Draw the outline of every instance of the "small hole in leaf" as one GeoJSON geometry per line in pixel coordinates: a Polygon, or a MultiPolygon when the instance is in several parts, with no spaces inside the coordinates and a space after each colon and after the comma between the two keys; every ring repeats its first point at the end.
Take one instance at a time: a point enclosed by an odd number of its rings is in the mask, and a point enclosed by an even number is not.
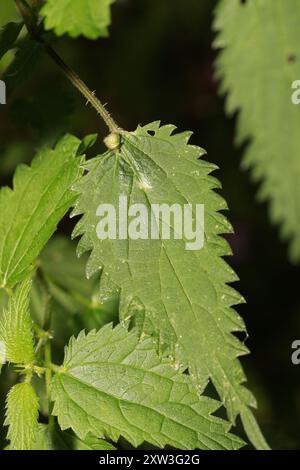
{"type": "Polygon", "coordinates": [[[152,130],[148,130],[147,133],[151,136],[155,136],[155,131],[152,130]]]}
{"type": "Polygon", "coordinates": [[[241,5],[245,5],[247,1],[248,0],[240,0],[240,3],[241,5]]]}

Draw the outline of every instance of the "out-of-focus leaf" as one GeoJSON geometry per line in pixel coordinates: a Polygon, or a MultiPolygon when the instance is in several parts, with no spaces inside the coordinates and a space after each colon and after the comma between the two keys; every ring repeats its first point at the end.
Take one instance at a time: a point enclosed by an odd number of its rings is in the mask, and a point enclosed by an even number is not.
{"type": "Polygon", "coordinates": [[[290,259],[295,262],[300,261],[300,187],[299,183],[300,167],[300,106],[292,103],[292,83],[300,77],[300,57],[299,53],[300,33],[299,27],[300,19],[300,4],[298,0],[250,0],[243,2],[236,0],[221,0],[216,11],[215,29],[218,33],[214,47],[221,49],[217,62],[217,76],[221,81],[220,93],[227,95],[226,110],[230,116],[238,112],[237,144],[248,142],[243,161],[243,167],[251,169],[253,179],[261,184],[258,195],[260,200],[268,200],[270,204],[270,217],[275,224],[280,226],[281,237],[290,242],[290,259]]]}
{"type": "Polygon", "coordinates": [[[102,439],[97,438],[92,436],[87,436],[86,440],[81,440],[72,433],[70,432],[63,432],[57,428],[51,431],[48,426],[43,424],[39,424],[38,431],[36,434],[36,440],[34,445],[33,450],[115,450],[115,447],[108,442],[102,439]]]}
{"type": "MultiPolygon", "coordinates": [[[[5,176],[10,175],[15,169],[17,165],[21,163],[25,163],[29,162],[32,156],[32,152],[30,143],[25,141],[17,140],[11,141],[7,143],[7,146],[0,147],[0,175],[5,176]]],[[[5,143],[1,142],[0,145],[5,143]]]]}
{"type": "Polygon", "coordinates": [[[73,37],[83,35],[91,39],[96,39],[101,36],[108,36],[108,27],[111,21],[111,16],[110,7],[114,0],[59,0],[46,0],[46,5],[41,9],[41,14],[45,16],[45,25],[46,29],[53,29],[57,35],[62,35],[66,33],[73,37]]]}
{"type": "Polygon", "coordinates": [[[25,81],[29,79],[35,72],[37,68],[40,63],[43,50],[42,44],[38,42],[31,39],[25,38],[18,43],[17,49],[14,60],[9,67],[5,74],[5,81],[7,85],[11,90],[21,85],[25,81]]]}
{"type": "Polygon", "coordinates": [[[87,135],[82,141],[78,151],[81,153],[84,153],[95,144],[98,137],[98,134],[89,134],[91,135],[87,135]]]}
{"type": "MultiPolygon", "coordinates": [[[[77,258],[75,244],[65,237],[57,236],[50,241],[42,252],[38,262],[40,268],[44,274],[48,291],[51,296],[50,303],[46,308],[50,308],[52,321],[51,329],[54,333],[54,343],[62,348],[73,334],[78,334],[80,330],[85,329],[90,330],[94,328],[98,329],[110,322],[118,323],[118,298],[113,299],[106,303],[100,303],[97,294],[99,280],[98,276],[88,280],[85,274],[86,257],[77,258]]],[[[45,292],[37,275],[33,285],[31,300],[31,310],[33,317],[42,328],[44,324],[44,301],[45,292]]]]}
{"type": "Polygon", "coordinates": [[[0,27],[11,21],[17,21],[19,18],[14,2],[11,0],[1,0],[0,17],[0,27]]]}
{"type": "Polygon", "coordinates": [[[11,22],[3,26],[0,30],[0,60],[6,52],[12,48],[20,32],[23,25],[23,23],[15,23],[11,22]]]}

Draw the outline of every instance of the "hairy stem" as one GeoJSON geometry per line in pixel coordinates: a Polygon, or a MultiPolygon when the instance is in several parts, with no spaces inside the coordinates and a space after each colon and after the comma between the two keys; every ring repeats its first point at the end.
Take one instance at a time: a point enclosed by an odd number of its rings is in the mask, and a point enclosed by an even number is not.
{"type": "Polygon", "coordinates": [[[45,361],[44,360],[45,370],[45,378],[46,394],[48,401],[48,422],[50,429],[54,424],[54,417],[51,415],[52,411],[51,390],[50,392],[52,377],[52,358],[51,341],[49,338],[45,345],[44,355],[45,361]]]}
{"type": "Polygon", "coordinates": [[[95,95],[73,70],[67,65],[64,62],[61,58],[51,46],[45,44],[45,48],[48,54],[53,60],[61,69],[65,75],[71,82],[79,91],[93,107],[101,117],[108,127],[111,133],[117,133],[120,129],[116,122],[114,120],[105,107],[95,95]]]}
{"type": "Polygon", "coordinates": [[[48,422],[50,429],[54,424],[54,419],[51,415],[52,409],[51,394],[50,387],[51,389],[52,373],[52,349],[51,344],[52,336],[50,331],[51,325],[51,311],[49,303],[50,295],[47,279],[40,265],[37,270],[37,279],[40,285],[43,301],[43,328],[41,328],[37,325],[35,325],[35,330],[39,338],[39,341],[36,349],[36,353],[40,346],[44,346],[44,357],[45,379],[46,394],[48,402],[48,415],[49,417],[48,422]]]}
{"type": "Polygon", "coordinates": [[[88,103],[90,103],[103,120],[109,129],[111,133],[119,133],[120,128],[100,100],[95,96],[95,92],[91,91],[82,79],[70,68],[50,45],[41,36],[37,23],[37,19],[35,13],[26,0],[15,0],[16,5],[23,19],[29,34],[32,38],[40,42],[44,45],[45,49],[48,54],[68,79],[79,92],[84,96],[88,103]]]}
{"type": "Polygon", "coordinates": [[[15,0],[15,3],[18,10],[23,19],[27,29],[30,34],[32,33],[36,25],[37,21],[36,15],[31,7],[27,2],[26,0],[15,0]]]}

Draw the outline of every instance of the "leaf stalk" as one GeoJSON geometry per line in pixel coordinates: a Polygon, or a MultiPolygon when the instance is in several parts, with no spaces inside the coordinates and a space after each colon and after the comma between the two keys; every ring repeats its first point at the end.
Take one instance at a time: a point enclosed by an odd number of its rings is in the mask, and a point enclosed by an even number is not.
{"type": "Polygon", "coordinates": [[[35,12],[25,0],[15,0],[17,8],[24,21],[26,27],[29,34],[34,40],[38,41],[44,45],[45,50],[52,60],[57,65],[72,84],[85,98],[97,112],[108,127],[111,133],[118,134],[121,129],[107,110],[104,104],[96,97],[95,92],[91,91],[82,79],[78,76],[74,70],[69,67],[47,41],[42,36],[38,24],[38,18],[35,12]]]}

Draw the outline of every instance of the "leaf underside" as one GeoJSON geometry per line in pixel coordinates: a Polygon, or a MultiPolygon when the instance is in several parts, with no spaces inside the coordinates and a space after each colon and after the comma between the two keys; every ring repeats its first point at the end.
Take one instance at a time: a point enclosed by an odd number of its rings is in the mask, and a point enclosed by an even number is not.
{"type": "Polygon", "coordinates": [[[255,406],[255,401],[251,393],[243,386],[245,376],[237,356],[247,353],[246,347],[231,333],[246,330],[243,321],[231,307],[242,302],[243,298],[227,284],[237,280],[237,276],[221,257],[231,254],[230,247],[221,235],[232,230],[230,224],[220,211],[226,208],[226,203],[215,191],[221,184],[209,174],[216,168],[199,157],[205,153],[202,149],[188,144],[191,133],[173,134],[174,126],[162,126],[157,122],[144,127],[139,127],[134,133],[122,132],[122,148],[117,152],[109,152],[88,162],[87,166],[88,172],[75,187],[80,196],[76,204],[73,215],[83,214],[74,232],[74,236],[82,235],[78,249],[79,254],[91,250],[87,271],[88,277],[101,269],[100,299],[105,300],[116,290],[120,290],[120,315],[123,323],[132,319],[142,335],[155,335],[160,350],[166,351],[173,359],[174,365],[183,369],[187,367],[201,393],[211,379],[226,407],[229,419],[233,424],[240,413],[252,441],[259,447],[267,447],[258,429],[254,432],[254,420],[249,407],[255,406]],[[108,203],[118,207],[119,195],[127,195],[129,204],[142,203],[148,207],[152,204],[205,204],[205,247],[198,251],[185,250],[185,240],[174,240],[174,229],[171,223],[171,238],[167,240],[157,239],[121,240],[99,239],[95,230],[100,218],[95,216],[99,204],[108,203]]]}
{"type": "Polygon", "coordinates": [[[38,428],[38,408],[39,410],[38,398],[31,384],[25,382],[15,385],[9,392],[7,399],[7,405],[5,426],[9,426],[7,436],[10,441],[9,450],[30,450],[33,448],[36,437],[36,433],[38,428]]]}
{"type": "Polygon", "coordinates": [[[96,333],[95,329],[86,335],[83,331],[77,339],[72,338],[65,354],[65,358],[61,371],[55,376],[52,386],[52,397],[54,401],[53,414],[58,416],[59,425],[63,430],[71,427],[82,440],[90,433],[99,436],[103,435],[116,442],[121,435],[136,447],[145,442],[161,447],[168,445],[181,449],[236,449],[241,447],[243,443],[240,439],[229,433],[230,424],[211,415],[220,406],[219,402],[199,395],[190,377],[175,370],[166,361],[159,358],[151,339],[140,342],[137,334],[133,330],[129,333],[120,325],[114,329],[108,324],[96,333]]]}
{"type": "Polygon", "coordinates": [[[300,141],[299,137],[300,119],[300,107],[291,104],[292,84],[300,75],[300,62],[298,52],[300,37],[299,27],[300,17],[300,5],[298,0],[253,0],[242,3],[238,0],[227,1],[221,0],[216,10],[215,29],[218,33],[214,46],[221,50],[216,64],[217,76],[221,82],[221,94],[227,94],[226,109],[230,116],[239,110],[237,136],[237,143],[240,144],[250,139],[243,161],[243,168],[251,168],[253,179],[261,182],[259,200],[270,200],[270,217],[275,224],[279,225],[282,238],[290,242],[290,258],[294,261],[300,261],[300,231],[299,227],[300,209],[300,141]]]}
{"type": "Polygon", "coordinates": [[[14,294],[9,299],[8,305],[0,316],[0,341],[3,342],[4,348],[4,360],[17,364],[29,364],[33,362],[35,357],[34,348],[33,323],[29,311],[29,300],[31,285],[31,281],[27,279],[18,285],[14,294]]]}

